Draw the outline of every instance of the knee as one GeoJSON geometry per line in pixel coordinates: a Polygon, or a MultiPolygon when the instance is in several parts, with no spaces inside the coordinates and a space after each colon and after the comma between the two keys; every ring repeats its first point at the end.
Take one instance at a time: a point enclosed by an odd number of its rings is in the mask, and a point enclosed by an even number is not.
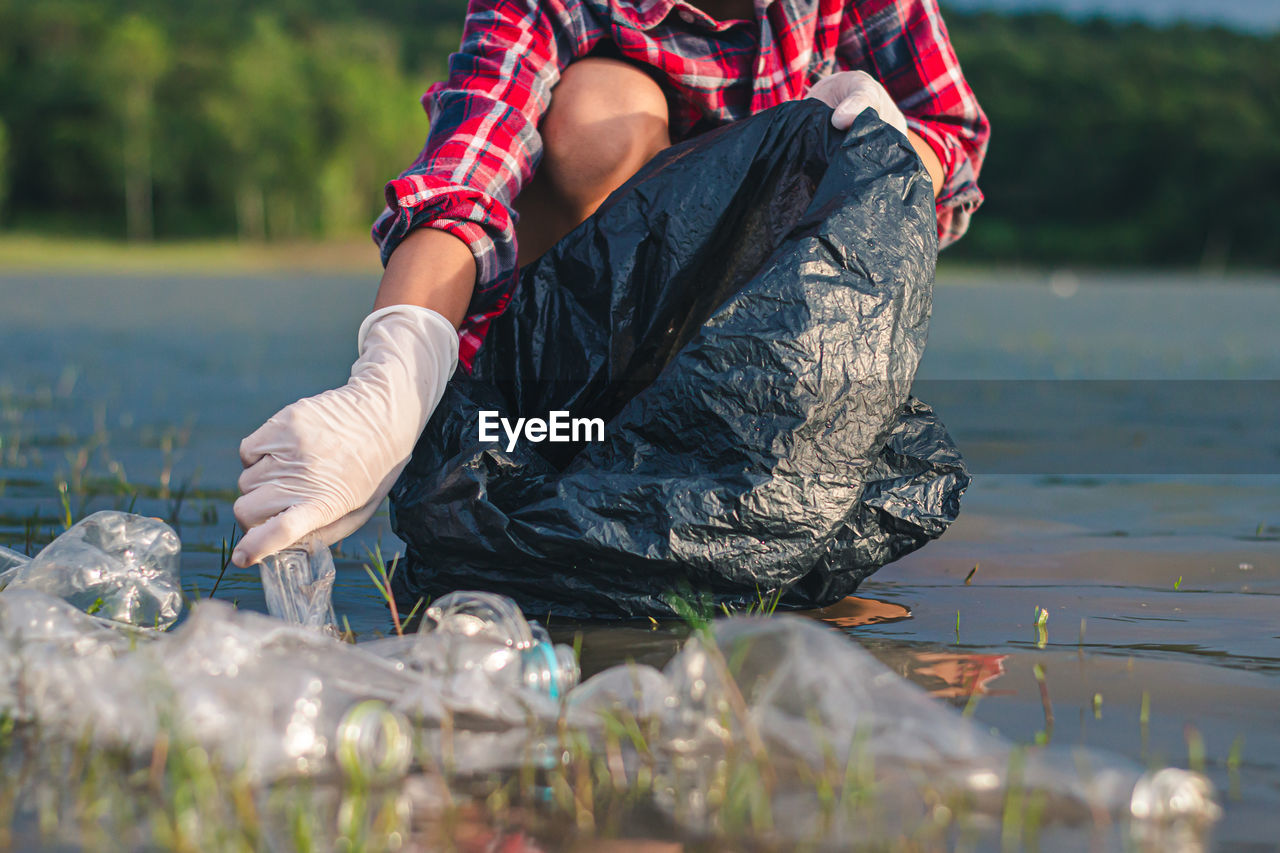
{"type": "Polygon", "coordinates": [[[551,104],[540,126],[544,154],[540,168],[562,201],[590,211],[654,155],[670,144],[666,98],[660,87],[646,73],[625,62],[600,58],[582,59],[566,68],[552,92],[551,104]]]}

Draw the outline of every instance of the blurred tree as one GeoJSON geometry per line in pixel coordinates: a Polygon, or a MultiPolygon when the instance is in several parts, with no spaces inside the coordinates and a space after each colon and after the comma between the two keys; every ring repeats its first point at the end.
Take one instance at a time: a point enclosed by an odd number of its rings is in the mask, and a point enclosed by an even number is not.
{"type": "Polygon", "coordinates": [[[383,184],[407,165],[427,134],[425,115],[413,106],[424,85],[409,81],[397,65],[398,43],[384,28],[369,26],[320,27],[308,43],[314,71],[319,121],[325,141],[317,188],[319,229],[325,234],[350,234],[365,229],[383,206],[383,184]]]}
{"type": "Polygon", "coordinates": [[[169,64],[169,45],[164,32],[148,18],[135,14],[122,18],[109,28],[97,58],[98,79],[105,102],[121,127],[123,135],[122,156],[127,234],[131,240],[150,240],[154,234],[152,144],[156,86],[169,64]]]}
{"type": "Polygon", "coordinates": [[[0,119],[0,220],[2,222],[8,193],[9,161],[8,131],[4,122],[0,119]]]}
{"type": "Polygon", "coordinates": [[[1196,265],[1215,271],[1227,265],[1280,265],[1280,242],[1269,236],[1280,230],[1280,200],[1270,188],[1280,184],[1280,34],[1263,36],[1182,25],[1162,28],[1097,19],[1079,24],[1048,14],[1011,16],[950,14],[950,31],[968,79],[991,118],[993,131],[990,151],[980,182],[988,199],[967,237],[957,245],[956,256],[1039,265],[1065,263],[1093,264],[1196,265]]]}
{"type": "Polygon", "coordinates": [[[250,37],[232,52],[224,89],[208,95],[207,112],[222,135],[234,176],[236,217],[239,235],[250,240],[299,235],[318,173],[317,151],[320,132],[305,50],[271,15],[260,15],[254,19],[250,37]]]}
{"type": "MultiPolygon", "coordinates": [[[[444,77],[446,56],[457,47],[466,0],[0,0],[0,112],[9,133],[6,225],[40,231],[118,233],[123,209],[132,237],[149,234],[153,196],[158,236],[238,234],[246,239],[356,235],[380,209],[382,184],[409,163],[426,136],[425,117],[414,102],[429,82],[444,77]]],[[[1280,142],[1280,36],[1186,26],[1156,27],[1101,19],[1081,22],[1049,14],[971,14],[947,9],[949,30],[967,76],[993,123],[991,149],[980,181],[988,200],[952,257],[1036,265],[1097,264],[1280,266],[1280,142]]]]}

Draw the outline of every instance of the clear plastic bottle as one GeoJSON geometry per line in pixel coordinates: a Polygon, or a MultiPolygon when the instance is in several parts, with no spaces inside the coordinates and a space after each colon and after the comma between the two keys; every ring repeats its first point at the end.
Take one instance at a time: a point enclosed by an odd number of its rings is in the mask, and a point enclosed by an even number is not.
{"type": "Polygon", "coordinates": [[[469,672],[481,673],[488,679],[541,693],[552,699],[559,699],[579,682],[580,668],[571,647],[554,644],[545,628],[536,622],[528,622],[513,601],[505,596],[484,592],[456,591],[442,597],[428,607],[412,653],[418,664],[429,671],[456,676],[469,672]]]}
{"type": "Polygon", "coordinates": [[[28,563],[31,560],[26,555],[6,547],[0,546],[0,580],[12,571],[28,563]]]}
{"type": "Polygon", "coordinates": [[[331,630],[336,620],[332,604],[332,591],[336,576],[336,571],[329,549],[320,543],[312,542],[298,548],[287,549],[262,559],[260,566],[261,577],[268,614],[287,622],[318,630],[331,630]]]}
{"type": "Polygon", "coordinates": [[[0,590],[4,589],[18,574],[21,568],[30,562],[29,558],[18,552],[0,545],[0,590]]]}
{"type": "Polygon", "coordinates": [[[100,511],[83,518],[54,540],[29,561],[22,561],[9,554],[0,556],[0,569],[7,563],[12,565],[12,574],[6,575],[6,590],[28,589],[63,599],[79,609],[102,618],[141,628],[166,629],[176,621],[183,606],[179,570],[181,544],[175,531],[161,520],[122,512],[100,511]]]}
{"type": "Polygon", "coordinates": [[[1100,826],[1125,824],[1144,850],[1189,850],[1221,814],[1210,782],[1200,774],[1172,767],[1149,771],[1115,754],[1065,747],[1023,747],[999,737],[900,677],[847,637],[804,617],[782,616],[718,620],[712,629],[713,643],[696,633],[662,671],[634,678],[636,699],[627,699],[627,680],[605,673],[593,677],[568,703],[586,710],[671,696],[670,712],[662,715],[664,743],[688,760],[672,762],[658,788],[660,804],[686,825],[709,829],[725,816],[720,805],[704,795],[722,769],[712,757],[750,764],[755,758],[740,745],[754,743],[774,775],[772,828],[781,836],[811,842],[814,827],[824,826],[825,837],[838,838],[876,826],[889,837],[920,825],[931,803],[957,803],[978,832],[983,818],[1035,813],[1038,825],[1074,825],[1094,820],[1100,826]],[[851,798],[844,809],[831,812],[814,793],[814,777],[854,767],[871,798],[851,798]]]}
{"type": "Polygon", "coordinates": [[[412,761],[413,747],[411,727],[402,715],[388,708],[386,704],[376,699],[367,699],[353,706],[344,714],[337,728],[335,756],[339,766],[348,777],[356,781],[377,782],[400,778],[408,769],[412,761]]]}

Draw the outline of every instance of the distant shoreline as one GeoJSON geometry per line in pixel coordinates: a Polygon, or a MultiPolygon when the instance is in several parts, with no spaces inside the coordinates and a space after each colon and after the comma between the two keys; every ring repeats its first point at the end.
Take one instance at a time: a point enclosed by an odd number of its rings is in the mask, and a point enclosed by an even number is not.
{"type": "Polygon", "coordinates": [[[1154,27],[1221,27],[1265,37],[1280,31],[1280,13],[1264,6],[1265,0],[1237,0],[1229,3],[1223,0],[1207,5],[1178,0],[942,0],[943,12],[970,14],[987,12],[1006,15],[1057,14],[1076,22],[1102,18],[1118,23],[1139,23],[1154,27]]]}
{"type": "MultiPolygon", "coordinates": [[[[105,275],[217,275],[305,273],[378,277],[382,267],[373,241],[354,238],[330,241],[266,243],[247,243],[225,238],[133,244],[123,241],[30,235],[0,234],[0,277],[25,274],[90,273],[105,275]]],[[[944,285],[1018,280],[1051,282],[1057,276],[1059,286],[1064,286],[1063,276],[1084,281],[1154,275],[1177,281],[1200,282],[1217,279],[1240,284],[1280,285],[1280,269],[1229,268],[1221,271],[1190,267],[1149,268],[1145,267],[1046,265],[1038,267],[1017,264],[948,259],[944,253],[939,265],[937,281],[944,285]]]]}
{"type": "Polygon", "coordinates": [[[86,239],[17,234],[0,234],[0,275],[28,272],[94,272],[104,274],[155,274],[168,273],[191,274],[281,273],[300,272],[380,275],[381,266],[377,249],[369,237],[327,241],[266,243],[241,242],[233,239],[203,239],[139,244],[95,238],[86,239]]]}

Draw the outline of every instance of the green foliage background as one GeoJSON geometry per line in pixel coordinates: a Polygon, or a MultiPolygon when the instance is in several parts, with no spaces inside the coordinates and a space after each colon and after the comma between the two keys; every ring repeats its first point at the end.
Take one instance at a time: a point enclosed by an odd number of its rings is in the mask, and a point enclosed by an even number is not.
{"type": "MultiPolygon", "coordinates": [[[[251,240],[344,237],[361,234],[382,206],[381,186],[414,157],[428,128],[417,98],[430,82],[441,77],[461,32],[462,0],[49,0],[0,0],[0,227],[25,232],[168,238],[236,235],[251,240]]],[[[946,16],[963,67],[993,123],[993,139],[981,182],[989,200],[952,257],[991,262],[1174,265],[1280,266],[1280,38],[1214,29],[1071,21],[1052,15],[961,14],[946,16]]]]}
{"type": "Polygon", "coordinates": [[[1160,28],[1103,21],[1072,23],[1055,16],[949,15],[949,28],[966,74],[993,123],[993,137],[980,183],[988,199],[968,237],[955,247],[957,256],[1027,262],[1280,266],[1280,34],[1261,36],[1186,26],[1160,28]]]}

